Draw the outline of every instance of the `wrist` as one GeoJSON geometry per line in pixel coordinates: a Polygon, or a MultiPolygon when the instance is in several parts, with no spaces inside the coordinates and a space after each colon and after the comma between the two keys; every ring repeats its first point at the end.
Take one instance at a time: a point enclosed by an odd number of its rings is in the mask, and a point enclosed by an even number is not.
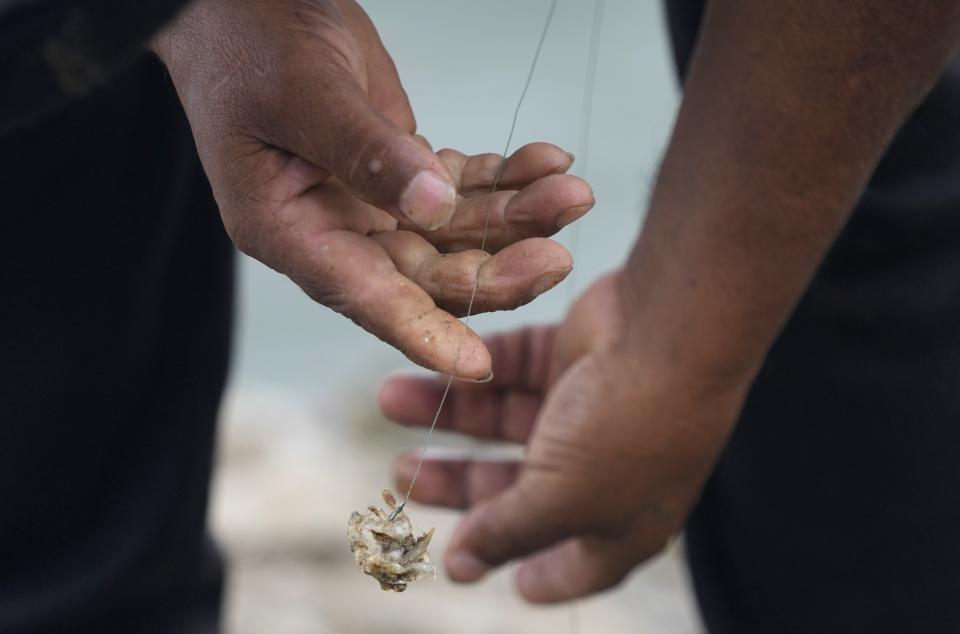
{"type": "Polygon", "coordinates": [[[163,29],[157,32],[151,39],[146,42],[145,47],[148,51],[152,53],[167,67],[168,51],[166,41],[166,37],[167,29],[171,27],[168,25],[163,29]]]}
{"type": "Polygon", "coordinates": [[[175,18],[168,23],[148,41],[147,46],[167,68],[175,82],[186,80],[197,80],[201,83],[214,81],[226,71],[236,71],[236,62],[242,57],[237,38],[250,31],[243,24],[244,20],[239,11],[219,0],[190,0],[175,18]]]}
{"type": "Polygon", "coordinates": [[[665,285],[651,282],[643,272],[636,270],[632,261],[614,275],[620,307],[619,327],[612,349],[648,367],[654,368],[667,380],[703,394],[727,395],[736,400],[745,395],[762,364],[767,348],[762,342],[742,337],[732,337],[725,331],[708,302],[694,308],[691,303],[674,301],[674,295],[665,285]]]}
{"type": "Polygon", "coordinates": [[[172,54],[174,50],[171,40],[173,35],[181,28],[186,16],[192,13],[195,7],[202,0],[189,0],[184,3],[179,12],[175,15],[145,43],[145,48],[156,56],[169,69],[172,54]]]}

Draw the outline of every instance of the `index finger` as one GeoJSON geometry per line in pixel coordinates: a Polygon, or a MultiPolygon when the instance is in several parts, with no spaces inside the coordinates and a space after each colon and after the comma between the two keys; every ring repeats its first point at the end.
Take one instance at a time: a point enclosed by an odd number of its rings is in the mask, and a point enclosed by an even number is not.
{"type": "Polygon", "coordinates": [[[573,155],[552,144],[543,142],[534,142],[521,147],[504,160],[502,155],[489,153],[469,156],[455,150],[447,148],[438,151],[437,155],[451,174],[458,191],[462,195],[467,196],[490,193],[499,172],[498,190],[518,190],[548,175],[566,173],[575,161],[573,155]]]}
{"type": "Polygon", "coordinates": [[[473,380],[487,380],[491,371],[490,355],[478,335],[453,316],[437,307],[427,292],[398,272],[392,260],[380,245],[366,236],[347,230],[289,232],[271,252],[282,254],[282,270],[314,300],[343,314],[369,332],[398,349],[412,361],[427,368],[473,380]]]}
{"type": "MultiPolygon", "coordinates": [[[[502,390],[486,384],[458,384],[452,387],[437,420],[437,428],[453,431],[479,438],[503,440],[508,442],[526,443],[542,401],[539,395],[513,390],[502,390]]],[[[378,400],[382,413],[392,421],[406,426],[429,427],[437,413],[445,388],[445,383],[432,378],[409,376],[395,376],[387,379],[379,390],[378,400]]]]}
{"type": "MultiPolygon", "coordinates": [[[[452,430],[481,438],[491,438],[521,443],[526,442],[542,403],[542,395],[546,388],[556,329],[547,326],[525,328],[484,338],[487,348],[491,352],[493,377],[489,382],[478,384],[458,384],[451,391],[437,421],[438,428],[452,430]]],[[[378,402],[385,416],[398,423],[413,426],[427,426],[431,424],[443,395],[446,382],[437,378],[395,374],[384,382],[378,393],[378,402]]]]}

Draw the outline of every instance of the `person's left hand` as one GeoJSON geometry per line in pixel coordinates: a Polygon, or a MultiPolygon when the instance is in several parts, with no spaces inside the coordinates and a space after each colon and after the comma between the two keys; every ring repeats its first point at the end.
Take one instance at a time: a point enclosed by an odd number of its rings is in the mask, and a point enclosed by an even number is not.
{"type": "MultiPolygon", "coordinates": [[[[494,361],[494,379],[488,384],[458,384],[448,399],[437,427],[478,437],[527,444],[524,462],[427,459],[410,498],[418,502],[468,510],[467,515],[451,539],[445,558],[446,569],[454,581],[475,582],[491,569],[513,559],[523,559],[518,574],[518,591],[532,602],[556,602],[580,597],[616,585],[637,565],[657,553],[682,526],[736,418],[745,392],[745,382],[698,375],[693,369],[676,367],[670,360],[646,355],[624,326],[629,309],[617,275],[609,276],[595,284],[579,301],[561,327],[532,327],[486,339],[494,361]]],[[[378,398],[386,416],[404,425],[429,426],[444,386],[432,378],[396,376],[385,381],[378,398]]],[[[396,461],[395,474],[400,492],[407,489],[419,454],[410,452],[396,461]]]]}

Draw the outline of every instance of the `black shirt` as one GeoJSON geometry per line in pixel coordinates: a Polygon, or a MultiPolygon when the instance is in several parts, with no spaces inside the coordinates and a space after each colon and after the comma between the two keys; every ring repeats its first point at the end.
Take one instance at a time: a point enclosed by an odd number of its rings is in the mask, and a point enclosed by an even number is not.
{"type": "Polygon", "coordinates": [[[48,75],[24,86],[11,58],[0,56],[0,117],[8,131],[0,139],[0,504],[0,632],[72,632],[209,631],[216,619],[222,576],[220,560],[204,530],[217,408],[226,372],[231,317],[232,255],[177,98],[161,65],[143,54],[139,42],[160,24],[156,14],[172,15],[171,2],[38,2],[0,15],[4,49],[12,38],[31,42],[37,52],[59,32],[81,33],[75,48],[90,62],[69,95],[47,58],[19,55],[23,69],[47,68],[48,75]],[[128,25],[130,38],[109,39],[128,25]],[[109,9],[117,11],[107,21],[94,19],[109,9]]]}
{"type": "MultiPolygon", "coordinates": [[[[950,66],[925,102],[904,125],[879,166],[855,212],[773,348],[749,396],[738,427],[686,528],[689,560],[703,617],[711,634],[960,632],[960,365],[960,63],[950,66]]],[[[670,0],[667,5],[677,62],[681,75],[690,59],[702,13],[702,1],[670,0]]]]}
{"type": "MultiPolygon", "coordinates": [[[[23,0],[0,6],[0,290],[0,632],[204,631],[214,627],[221,584],[221,564],[204,530],[216,411],[227,367],[232,281],[231,253],[178,103],[162,67],[141,54],[141,43],[176,10],[176,2],[23,0]]],[[[955,65],[897,137],[854,215],[772,351],[747,402],[740,424],[687,528],[690,560],[700,604],[710,632],[960,632],[960,550],[955,540],[960,528],[960,170],[960,67],[955,65]]],[[[672,0],[668,7],[679,68],[688,62],[703,8],[699,2],[672,0]]]]}

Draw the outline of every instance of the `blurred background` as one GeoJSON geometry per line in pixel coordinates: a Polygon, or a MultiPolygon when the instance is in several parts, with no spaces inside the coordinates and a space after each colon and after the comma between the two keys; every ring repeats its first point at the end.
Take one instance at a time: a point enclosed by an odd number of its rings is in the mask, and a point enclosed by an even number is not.
{"type": "MultiPolygon", "coordinates": [[[[213,527],[230,558],[229,632],[260,633],[558,633],[700,632],[677,548],[637,571],[622,588],[571,607],[532,608],[513,596],[509,569],[474,587],[457,587],[442,577],[413,584],[404,594],[386,593],[356,569],[344,533],[350,512],[379,502],[393,454],[420,445],[423,433],[396,430],[378,416],[373,395],[384,373],[414,367],[400,355],[334,313],[313,303],[288,280],[245,257],[240,264],[239,326],[232,378],[225,404],[212,512],[213,527]]],[[[599,204],[579,223],[574,275],[549,294],[514,312],[480,316],[470,322],[480,333],[560,318],[577,292],[604,271],[620,264],[638,229],[660,153],[666,141],[678,99],[659,2],[608,1],[603,19],[587,174],[576,164],[573,171],[591,181],[599,204]]],[[[467,153],[501,152],[550,0],[362,0],[398,66],[422,131],[437,148],[449,146],[467,153]]],[[[594,4],[589,0],[561,0],[520,118],[512,149],[534,140],[550,141],[582,157],[585,148],[578,147],[582,95],[594,4]]],[[[432,553],[438,559],[457,519],[455,514],[411,506],[411,516],[420,530],[437,527],[432,553]]],[[[559,236],[570,249],[570,227],[559,236]]],[[[456,445],[457,439],[440,437],[439,444],[456,445]]]]}

